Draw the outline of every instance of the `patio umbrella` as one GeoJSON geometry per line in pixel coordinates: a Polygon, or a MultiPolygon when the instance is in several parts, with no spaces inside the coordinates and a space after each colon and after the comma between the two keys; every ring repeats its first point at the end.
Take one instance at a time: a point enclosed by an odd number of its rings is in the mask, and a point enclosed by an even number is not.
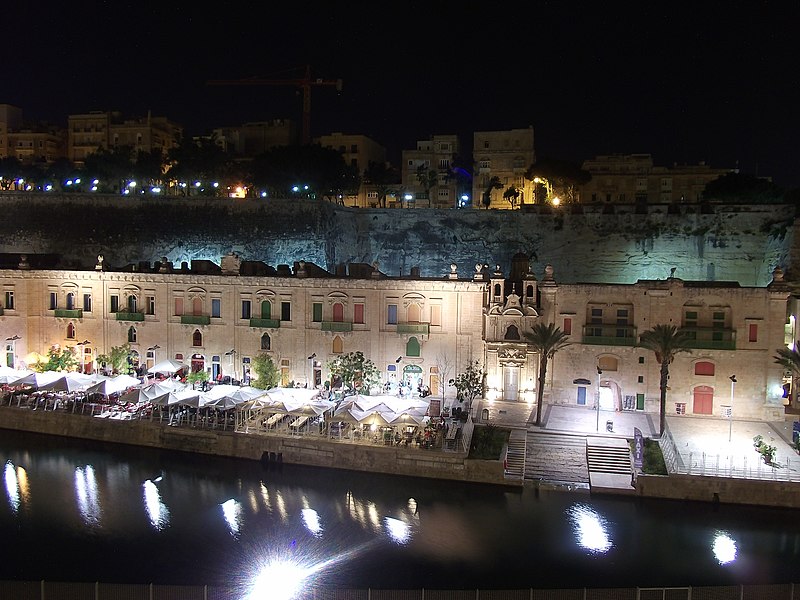
{"type": "Polygon", "coordinates": [[[106,398],[114,394],[120,393],[133,386],[141,383],[138,379],[125,375],[120,375],[119,377],[103,379],[86,388],[86,394],[98,394],[102,395],[106,398]],[[132,380],[136,383],[131,384],[130,380],[132,380]]]}
{"type": "Polygon", "coordinates": [[[60,373],[61,377],[55,379],[38,386],[38,390],[61,391],[68,392],[83,391],[92,385],[97,381],[94,376],[72,372],[67,373],[60,373]]]}
{"type": "Polygon", "coordinates": [[[3,366],[0,365],[0,384],[9,384],[13,382],[23,378],[31,374],[31,371],[26,371],[16,370],[9,367],[3,366]]]}
{"type": "Polygon", "coordinates": [[[272,399],[278,401],[287,401],[295,403],[301,402],[299,403],[307,402],[319,394],[318,390],[306,388],[291,388],[275,387],[266,391],[266,394],[272,399]]]}
{"type": "Polygon", "coordinates": [[[63,377],[63,373],[52,371],[46,371],[41,373],[35,372],[30,373],[11,383],[11,385],[29,385],[38,390],[41,386],[55,381],[63,377]]]}
{"type": "Polygon", "coordinates": [[[306,403],[295,405],[288,410],[289,414],[299,416],[319,416],[336,405],[333,401],[321,400],[314,400],[314,401],[306,403]]]}
{"type": "Polygon", "coordinates": [[[171,375],[187,367],[186,365],[171,359],[167,359],[156,364],[147,371],[150,374],[167,374],[171,375]]]}

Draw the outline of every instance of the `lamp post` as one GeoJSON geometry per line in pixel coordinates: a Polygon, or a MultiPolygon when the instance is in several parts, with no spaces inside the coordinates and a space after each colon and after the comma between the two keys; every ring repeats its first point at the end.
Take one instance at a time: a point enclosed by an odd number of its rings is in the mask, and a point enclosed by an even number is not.
{"type": "Polygon", "coordinates": [[[731,396],[730,403],[729,428],[729,443],[732,439],[732,426],[733,408],[735,388],[737,381],[735,374],[728,377],[731,381],[731,396]]]}
{"type": "Polygon", "coordinates": [[[16,367],[16,342],[22,338],[16,334],[12,336],[5,339],[8,342],[10,342],[12,359],[12,365],[6,365],[13,369],[17,368],[16,367]]]}
{"type": "Polygon", "coordinates": [[[600,377],[603,371],[598,365],[597,368],[597,388],[596,409],[597,413],[596,418],[596,431],[599,432],[600,410],[600,377]]]}

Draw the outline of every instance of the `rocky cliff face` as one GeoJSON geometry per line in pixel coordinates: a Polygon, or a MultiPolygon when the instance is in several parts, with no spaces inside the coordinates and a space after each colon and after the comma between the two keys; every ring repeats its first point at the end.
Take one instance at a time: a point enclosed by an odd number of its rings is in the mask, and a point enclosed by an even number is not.
{"type": "Polygon", "coordinates": [[[617,206],[613,214],[604,213],[602,206],[584,206],[581,213],[465,210],[394,209],[351,209],[320,202],[282,200],[182,199],[145,200],[106,196],[3,194],[0,198],[0,253],[36,255],[47,254],[60,256],[59,267],[92,267],[100,253],[109,269],[143,261],[153,262],[165,257],[176,263],[201,259],[217,262],[231,250],[246,260],[259,260],[274,266],[306,259],[331,271],[344,262],[377,263],[380,270],[391,276],[406,275],[417,266],[422,276],[440,277],[448,272],[450,263],[456,263],[461,277],[470,276],[476,263],[499,264],[507,273],[512,256],[520,252],[530,255],[532,271],[540,277],[546,264],[553,264],[556,281],[630,283],[640,279],[663,279],[671,274],[686,280],[734,280],[745,286],[768,284],[774,267],[782,266],[791,279],[794,238],[794,209],[784,205],[750,207],[722,206],[705,215],[694,207],[681,207],[681,214],[668,214],[665,206],[649,207],[648,214],[635,214],[633,206],[617,206]]]}

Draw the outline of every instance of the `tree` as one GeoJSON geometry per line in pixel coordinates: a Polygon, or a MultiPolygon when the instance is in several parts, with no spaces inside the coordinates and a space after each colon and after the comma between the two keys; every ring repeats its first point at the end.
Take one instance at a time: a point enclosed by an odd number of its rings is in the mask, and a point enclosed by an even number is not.
{"type": "Polygon", "coordinates": [[[50,371],[65,372],[74,370],[78,363],[75,353],[72,349],[62,349],[57,346],[52,346],[48,352],[48,358],[47,362],[37,362],[33,368],[40,372],[50,371]]]}
{"type": "Polygon", "coordinates": [[[446,388],[446,384],[449,380],[450,373],[453,368],[453,361],[445,352],[441,352],[437,356],[435,360],[436,369],[437,367],[441,391],[442,403],[444,403],[446,388]]]}
{"type": "Polygon", "coordinates": [[[436,184],[438,180],[438,172],[432,169],[428,169],[424,164],[417,167],[416,174],[416,178],[425,191],[425,193],[428,199],[428,207],[432,207],[432,201],[430,197],[430,191],[436,184]]]}
{"type": "Polygon", "coordinates": [[[276,387],[280,379],[280,375],[276,365],[270,356],[265,353],[260,353],[254,358],[251,366],[254,377],[251,381],[251,386],[260,389],[270,389],[276,387]]]}
{"type": "Polygon", "coordinates": [[[580,168],[580,166],[572,162],[553,158],[542,158],[529,167],[525,174],[526,179],[533,181],[539,180],[546,181],[545,188],[549,187],[552,194],[558,197],[566,203],[571,203],[577,201],[577,192],[580,186],[584,185],[590,181],[592,177],[590,173],[580,168]]]}
{"type": "Polygon", "coordinates": [[[195,389],[195,384],[199,382],[205,382],[209,381],[209,375],[207,371],[203,370],[199,370],[189,373],[186,377],[186,382],[192,384],[192,389],[195,389]]]}
{"type": "Polygon", "coordinates": [[[510,186],[503,192],[503,197],[510,205],[511,203],[512,211],[516,206],[520,196],[520,192],[515,186],[510,186]]]}
{"type": "Polygon", "coordinates": [[[472,405],[475,398],[482,393],[484,372],[478,361],[472,361],[467,363],[463,372],[456,376],[452,383],[457,390],[457,398],[460,403],[467,402],[467,412],[471,414],[472,405]]]}
{"type": "Polygon", "coordinates": [[[660,364],[660,415],[659,436],[663,435],[665,428],[667,387],[669,375],[669,366],[677,354],[684,352],[690,353],[691,338],[689,333],[680,329],[674,325],[659,324],[640,335],[639,346],[655,352],[656,359],[660,364]]]}
{"type": "Polygon", "coordinates": [[[491,195],[493,190],[498,190],[503,188],[502,184],[498,176],[492,176],[487,184],[487,185],[482,194],[482,203],[487,210],[491,204],[491,195]]]}
{"type": "Polygon", "coordinates": [[[113,147],[109,149],[100,147],[93,153],[86,156],[84,163],[84,168],[87,178],[100,180],[100,187],[105,191],[122,191],[127,179],[131,179],[134,173],[133,148],[127,145],[113,147]]]}
{"type": "Polygon", "coordinates": [[[370,394],[370,388],[376,385],[380,377],[380,373],[371,360],[367,359],[361,351],[357,351],[339,355],[329,362],[327,366],[332,376],[339,377],[344,387],[349,390],[354,390],[361,393],[370,394]]]}
{"type": "Polygon", "coordinates": [[[109,354],[102,354],[97,356],[97,362],[111,368],[112,373],[117,374],[130,374],[132,370],[131,364],[129,359],[131,355],[131,347],[129,343],[126,343],[121,346],[112,347],[109,354]]]}
{"type": "Polygon", "coordinates": [[[370,161],[363,177],[364,183],[372,186],[378,195],[380,206],[386,208],[386,197],[396,189],[400,184],[400,179],[396,170],[386,163],[370,161]]]}
{"type": "MultiPolygon", "coordinates": [[[[793,381],[800,376],[800,352],[793,348],[779,348],[774,358],[775,363],[780,365],[790,372],[792,377],[793,381]]],[[[794,388],[794,383],[792,383],[792,388],[794,388]]]]}
{"type": "Polygon", "coordinates": [[[706,184],[703,194],[703,200],[716,200],[724,202],[756,204],[777,202],[781,200],[784,190],[767,179],[742,173],[730,172],[706,184]]]}
{"type": "Polygon", "coordinates": [[[543,398],[548,362],[558,351],[570,345],[569,336],[552,323],[546,325],[542,323],[536,323],[529,332],[524,332],[523,336],[527,341],[540,355],[537,391],[537,404],[535,425],[541,425],[543,398]]]}

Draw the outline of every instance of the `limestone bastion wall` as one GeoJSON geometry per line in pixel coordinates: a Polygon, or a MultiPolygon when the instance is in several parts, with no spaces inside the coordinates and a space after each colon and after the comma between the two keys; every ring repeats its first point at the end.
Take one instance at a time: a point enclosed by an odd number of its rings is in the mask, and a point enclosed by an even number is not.
{"type": "Polygon", "coordinates": [[[0,193],[0,252],[8,263],[11,254],[48,255],[58,259],[57,268],[92,268],[101,253],[108,270],[143,261],[154,262],[164,257],[176,264],[202,259],[219,263],[221,256],[233,251],[246,260],[259,260],[273,266],[304,260],[334,271],[339,263],[377,263],[380,270],[390,276],[408,275],[415,266],[423,277],[443,277],[456,262],[460,277],[470,277],[477,263],[501,266],[506,273],[516,252],[528,254],[533,272],[541,278],[545,265],[552,264],[556,281],[567,283],[583,282],[632,283],[639,279],[662,279],[671,275],[688,280],[738,281],[743,287],[768,285],[774,266],[782,267],[791,281],[797,257],[794,208],[786,205],[719,205],[702,212],[697,205],[679,206],[675,214],[665,205],[648,206],[642,215],[632,206],[585,205],[577,212],[568,208],[551,212],[539,206],[525,211],[402,209],[354,209],[321,201],[214,199],[143,199],[114,196],[14,193],[0,193]]]}

